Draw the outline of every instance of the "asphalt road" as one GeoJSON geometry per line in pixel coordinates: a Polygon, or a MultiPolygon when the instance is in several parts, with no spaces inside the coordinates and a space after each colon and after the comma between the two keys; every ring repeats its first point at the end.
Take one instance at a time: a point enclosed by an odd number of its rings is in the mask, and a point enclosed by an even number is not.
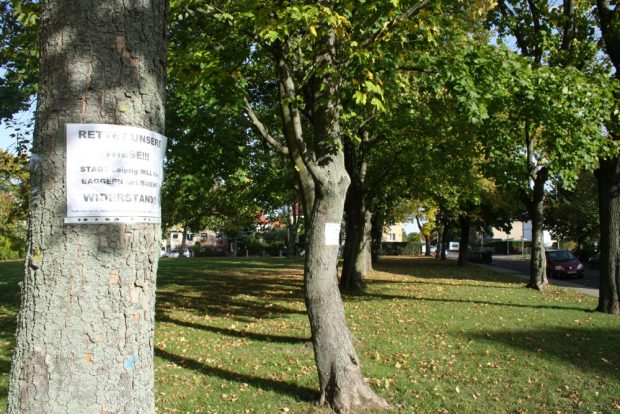
{"type": "MultiPolygon", "coordinates": [[[[528,258],[518,255],[502,256],[504,255],[494,255],[492,261],[492,266],[510,270],[528,276],[530,263],[528,258]]],[[[570,278],[572,279],[561,279],[561,280],[587,288],[591,288],[598,289],[599,285],[599,269],[591,269],[589,264],[584,264],[585,268],[585,277],[581,279],[570,278]]],[[[552,279],[550,281],[552,282],[556,279],[552,279]]]]}

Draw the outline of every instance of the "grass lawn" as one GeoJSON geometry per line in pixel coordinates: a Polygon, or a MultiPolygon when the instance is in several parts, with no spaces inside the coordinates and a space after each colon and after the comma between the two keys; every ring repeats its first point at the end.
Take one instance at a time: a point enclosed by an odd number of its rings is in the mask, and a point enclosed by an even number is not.
{"type": "MultiPolygon", "coordinates": [[[[430,259],[386,258],[370,279],[366,294],[344,297],[349,326],[356,337],[364,373],[376,391],[405,413],[451,412],[514,413],[620,413],[620,318],[591,312],[597,299],[552,287],[544,295],[523,287],[524,282],[473,266],[458,269],[453,262],[440,263],[430,259]]],[[[156,342],[157,408],[162,413],[329,413],[327,409],[315,405],[318,385],[302,294],[302,261],[281,259],[192,259],[161,260],[158,283],[156,342]]],[[[18,262],[4,262],[0,264],[0,404],[4,404],[15,325],[17,285],[24,267],[18,262]]]]}

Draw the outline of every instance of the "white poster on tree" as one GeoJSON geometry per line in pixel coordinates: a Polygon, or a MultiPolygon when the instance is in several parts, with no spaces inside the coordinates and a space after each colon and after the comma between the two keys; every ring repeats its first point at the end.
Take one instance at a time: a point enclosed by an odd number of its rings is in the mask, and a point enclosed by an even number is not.
{"type": "Polygon", "coordinates": [[[155,132],[135,127],[106,124],[67,124],[66,133],[67,154],[66,167],[67,193],[67,211],[65,223],[161,223],[161,209],[160,192],[163,180],[163,161],[167,140],[165,136],[155,132]]]}

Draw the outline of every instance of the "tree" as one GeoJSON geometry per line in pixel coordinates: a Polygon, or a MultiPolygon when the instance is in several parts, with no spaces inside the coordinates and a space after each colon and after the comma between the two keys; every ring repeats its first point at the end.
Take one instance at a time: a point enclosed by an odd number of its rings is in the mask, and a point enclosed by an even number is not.
{"type": "Polygon", "coordinates": [[[41,75],[33,153],[31,216],[29,226],[29,241],[15,349],[11,370],[8,403],[8,413],[39,412],[154,412],[153,332],[155,279],[159,250],[160,226],[155,224],[63,224],[66,206],[65,165],[65,124],[70,123],[108,123],[140,127],[163,132],[165,69],[165,1],[153,0],[128,3],[110,0],[95,3],[88,1],[52,0],[40,2],[41,48],[41,75]]]}
{"type": "MultiPolygon", "coordinates": [[[[554,234],[556,239],[574,242],[579,251],[590,250],[593,245],[599,241],[600,233],[598,198],[598,190],[595,175],[590,172],[583,172],[579,177],[574,188],[570,190],[560,187],[553,190],[547,200],[547,212],[545,220],[546,227],[554,234]]],[[[588,259],[587,255],[581,259],[588,259]]]]}
{"type": "MultiPolygon", "coordinates": [[[[414,16],[428,1],[414,1],[401,5],[394,2],[381,1],[358,8],[348,1],[333,1],[317,3],[295,1],[288,4],[256,4],[252,2],[221,2],[216,5],[207,2],[187,1],[188,9],[207,18],[201,21],[205,30],[214,21],[220,22],[219,31],[225,26],[227,42],[238,44],[236,66],[231,75],[237,77],[237,83],[246,87],[246,112],[254,127],[275,150],[288,157],[294,169],[301,194],[307,240],[305,275],[306,301],[313,337],[322,401],[343,412],[365,405],[387,406],[363,381],[359,360],[346,324],[337,285],[338,230],[342,219],[344,198],[350,179],[345,171],[342,135],[342,103],[353,81],[362,81],[363,66],[379,55],[375,46],[390,38],[391,30],[401,24],[416,26],[414,16]],[[262,109],[269,103],[275,104],[280,112],[279,125],[261,116],[262,109]],[[259,71],[257,62],[263,64],[259,71]]],[[[367,98],[377,106],[382,105],[380,90],[360,90],[358,96],[368,91],[367,98]]],[[[377,86],[380,82],[372,81],[363,85],[377,86]]],[[[210,30],[208,36],[216,36],[217,30],[210,30]]]]}
{"type": "Polygon", "coordinates": [[[615,70],[615,77],[612,81],[612,88],[615,100],[610,106],[611,118],[607,126],[610,151],[607,155],[601,156],[596,174],[599,187],[599,200],[601,235],[600,245],[601,253],[601,276],[598,311],[613,314],[620,315],[620,158],[619,154],[620,130],[619,116],[620,88],[620,10],[617,3],[612,7],[613,2],[606,0],[596,0],[598,14],[599,26],[603,36],[604,49],[615,70]]]}
{"type": "Polygon", "coordinates": [[[545,185],[550,178],[562,176],[562,182],[570,186],[576,178],[579,170],[595,168],[596,156],[604,146],[601,139],[602,103],[606,100],[604,88],[596,70],[591,70],[596,64],[596,41],[593,31],[588,29],[588,3],[564,0],[562,9],[548,1],[522,0],[500,0],[496,11],[490,20],[502,38],[508,34],[514,38],[520,54],[529,62],[528,66],[514,66],[514,100],[511,114],[513,125],[515,156],[522,159],[521,175],[523,183],[519,191],[532,223],[532,249],[529,287],[543,291],[548,284],[545,269],[544,246],[542,242],[545,190],[545,185]]]}
{"type": "Polygon", "coordinates": [[[26,226],[29,188],[28,181],[28,159],[26,154],[14,155],[0,149],[0,260],[22,258],[25,251],[26,239],[26,226]]]}

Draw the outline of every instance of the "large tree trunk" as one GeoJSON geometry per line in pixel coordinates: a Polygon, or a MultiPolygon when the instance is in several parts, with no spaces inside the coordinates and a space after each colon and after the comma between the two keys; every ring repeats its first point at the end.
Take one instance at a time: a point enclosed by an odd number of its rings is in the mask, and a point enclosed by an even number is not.
{"type": "Polygon", "coordinates": [[[342,273],[340,283],[340,289],[344,291],[362,291],[365,287],[364,279],[366,275],[368,260],[366,256],[369,252],[369,242],[371,214],[367,206],[365,188],[366,163],[364,159],[364,146],[368,139],[368,133],[363,131],[360,152],[356,149],[355,144],[348,140],[344,143],[346,170],[351,180],[351,184],[348,189],[345,202],[345,238],[342,273]]]}
{"type": "Polygon", "coordinates": [[[344,291],[362,291],[366,286],[364,280],[368,272],[372,270],[371,245],[371,220],[372,214],[365,207],[362,202],[362,207],[356,206],[352,208],[357,211],[349,213],[349,210],[345,208],[347,212],[345,224],[345,233],[346,235],[344,247],[343,268],[340,283],[340,289],[344,291]]]}
{"type": "Polygon", "coordinates": [[[373,214],[371,220],[371,243],[370,247],[371,251],[371,262],[373,267],[379,263],[382,246],[383,225],[383,221],[380,214],[373,214]]]}
{"type": "MultiPolygon", "coordinates": [[[[601,260],[600,283],[598,311],[614,314],[620,314],[620,173],[620,157],[616,156],[607,160],[601,160],[599,168],[596,172],[599,190],[599,203],[601,234],[601,260]]],[[[603,34],[605,49],[615,68],[615,81],[620,84],[620,22],[620,10],[617,3],[612,10],[611,2],[604,0],[596,0],[600,27],[603,34]]],[[[610,131],[609,138],[615,141],[620,140],[620,132],[616,123],[616,129],[610,131]]],[[[611,108],[611,112],[617,111],[620,98],[616,92],[616,106],[611,108]]],[[[618,121],[617,112],[613,117],[618,121]]]]}
{"type": "Polygon", "coordinates": [[[8,396],[8,413],[154,413],[153,345],[155,282],[161,230],[156,224],[113,224],[91,225],[63,223],[66,209],[65,155],[65,124],[70,123],[107,123],[133,126],[163,132],[164,120],[165,40],[165,2],[157,0],[137,0],[130,3],[114,0],[96,2],[79,0],[59,0],[41,2],[41,83],[39,91],[36,130],[33,149],[32,198],[28,250],[8,396]]]}
{"type": "Polygon", "coordinates": [[[337,161],[330,168],[329,181],[317,184],[318,189],[311,221],[308,230],[308,252],[305,262],[305,297],[311,328],[316,363],[318,368],[321,398],[321,404],[326,402],[337,412],[348,412],[352,409],[367,408],[388,408],[387,404],[374,393],[364,381],[361,369],[361,363],[353,345],[353,340],[346,323],[342,302],[337,283],[338,244],[328,245],[326,238],[326,230],[329,226],[340,222],[343,214],[344,198],[349,179],[343,167],[339,169],[337,161]]]}
{"type": "Polygon", "coordinates": [[[468,262],[468,246],[471,223],[471,219],[467,216],[461,214],[459,217],[460,232],[460,236],[459,253],[457,264],[459,266],[465,266],[468,262]]]}
{"type": "Polygon", "coordinates": [[[532,248],[530,260],[530,279],[527,287],[543,291],[548,285],[548,281],[546,273],[546,266],[545,249],[543,241],[543,228],[544,206],[545,191],[544,187],[548,177],[548,170],[543,167],[537,172],[534,182],[533,196],[529,206],[529,212],[532,223],[532,248]]]}
{"type": "Polygon", "coordinates": [[[600,243],[601,255],[599,301],[597,311],[611,314],[620,315],[620,156],[606,160],[601,160],[599,168],[596,172],[598,182],[599,194],[600,229],[600,243]]]}
{"type": "MultiPolygon", "coordinates": [[[[307,83],[306,95],[312,96],[312,102],[315,106],[310,110],[314,145],[310,149],[304,141],[301,112],[298,106],[293,75],[283,49],[275,47],[272,51],[276,60],[280,85],[281,110],[288,154],[297,174],[302,192],[305,222],[307,234],[307,252],[305,258],[304,281],[306,303],[311,329],[322,403],[327,403],[337,412],[347,412],[365,407],[388,408],[388,404],[376,395],[364,381],[359,360],[354,348],[352,338],[346,323],[343,305],[338,287],[337,269],[339,248],[339,231],[343,216],[344,202],[350,179],[345,168],[340,128],[339,73],[330,69],[324,77],[311,79],[307,83]]],[[[325,50],[315,57],[317,65],[333,68],[335,56],[335,34],[330,27],[324,42],[325,50]]]]}

